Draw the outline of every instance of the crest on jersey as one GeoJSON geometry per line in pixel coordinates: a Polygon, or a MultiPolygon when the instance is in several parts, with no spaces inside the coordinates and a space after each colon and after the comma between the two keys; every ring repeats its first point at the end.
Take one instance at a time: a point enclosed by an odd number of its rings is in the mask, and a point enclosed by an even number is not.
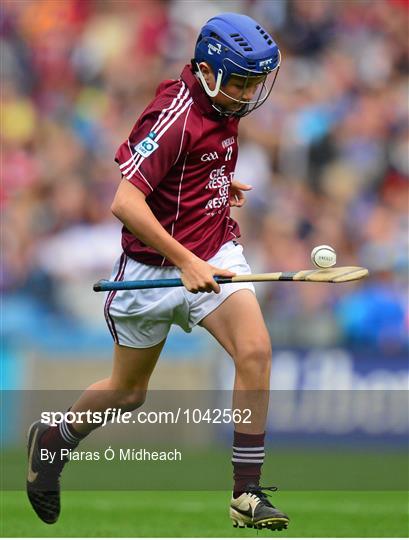
{"type": "Polygon", "coordinates": [[[159,144],[154,141],[149,135],[148,137],[141,141],[141,142],[134,146],[134,150],[138,153],[143,157],[145,158],[151,155],[159,146],[159,144]]]}

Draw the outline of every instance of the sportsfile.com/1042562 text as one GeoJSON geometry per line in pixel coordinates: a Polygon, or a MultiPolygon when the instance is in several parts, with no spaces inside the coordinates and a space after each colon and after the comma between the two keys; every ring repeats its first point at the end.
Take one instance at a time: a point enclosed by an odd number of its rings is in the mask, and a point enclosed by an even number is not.
{"type": "Polygon", "coordinates": [[[43,411],[41,414],[41,422],[51,425],[57,425],[64,421],[71,424],[81,424],[85,423],[96,424],[103,426],[110,424],[196,424],[204,423],[209,424],[221,424],[240,423],[251,424],[251,417],[252,413],[251,409],[211,408],[202,409],[200,408],[185,408],[179,407],[174,410],[124,412],[119,408],[109,408],[103,411],[89,411],[77,412],[69,411],[65,412],[53,411],[43,411]]]}

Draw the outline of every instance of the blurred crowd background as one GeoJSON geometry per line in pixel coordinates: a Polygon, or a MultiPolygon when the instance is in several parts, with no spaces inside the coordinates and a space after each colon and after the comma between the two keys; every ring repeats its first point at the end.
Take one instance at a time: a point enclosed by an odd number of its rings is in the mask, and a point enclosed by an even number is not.
{"type": "Polygon", "coordinates": [[[2,95],[1,144],[2,273],[3,331],[7,341],[26,341],[33,347],[47,335],[76,346],[94,336],[96,343],[109,338],[102,315],[102,296],[92,293],[92,282],[109,275],[120,250],[120,225],[110,212],[110,205],[121,175],[112,159],[119,144],[126,139],[138,115],[150,101],[160,80],[178,77],[184,65],[190,61],[198,31],[205,20],[222,11],[238,11],[255,17],[273,36],[282,51],[282,67],[268,103],[241,122],[240,154],[236,178],[254,185],[245,207],[234,212],[241,226],[247,257],[256,272],[310,268],[310,250],[317,244],[331,244],[337,251],[339,265],[361,265],[370,268],[370,279],[348,285],[270,284],[259,287],[258,294],[275,346],[311,347],[338,346],[373,346],[391,356],[406,350],[408,343],[408,33],[408,0],[237,0],[233,1],[161,0],[2,0],[0,29],[2,95]]]}

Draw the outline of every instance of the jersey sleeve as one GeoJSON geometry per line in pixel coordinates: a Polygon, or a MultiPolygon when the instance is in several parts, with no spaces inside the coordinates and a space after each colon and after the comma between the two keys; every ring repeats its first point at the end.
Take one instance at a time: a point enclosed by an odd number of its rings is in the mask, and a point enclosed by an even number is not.
{"type": "Polygon", "coordinates": [[[116,154],[115,159],[119,166],[122,176],[126,178],[146,195],[150,194],[166,175],[170,169],[188,149],[189,139],[187,127],[187,122],[192,104],[192,100],[187,91],[182,95],[183,86],[178,95],[172,99],[162,100],[162,107],[156,107],[143,114],[133,129],[129,138],[119,148],[116,154]]]}

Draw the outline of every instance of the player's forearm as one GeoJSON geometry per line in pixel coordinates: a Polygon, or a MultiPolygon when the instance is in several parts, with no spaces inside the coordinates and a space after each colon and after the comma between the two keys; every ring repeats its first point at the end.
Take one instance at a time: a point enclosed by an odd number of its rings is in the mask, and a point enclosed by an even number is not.
{"type": "Polygon", "coordinates": [[[179,268],[182,268],[190,259],[195,257],[191,252],[184,247],[165,230],[152,213],[149,207],[145,203],[146,208],[142,211],[141,215],[136,218],[129,215],[122,220],[126,227],[139,239],[148,246],[153,248],[179,268]]]}
{"type": "Polygon", "coordinates": [[[182,268],[190,260],[197,257],[176,240],[163,228],[150,209],[145,200],[143,193],[125,180],[123,180],[118,190],[111,207],[113,213],[126,227],[131,233],[147,245],[153,248],[159,253],[164,256],[176,266],[182,268]]]}

